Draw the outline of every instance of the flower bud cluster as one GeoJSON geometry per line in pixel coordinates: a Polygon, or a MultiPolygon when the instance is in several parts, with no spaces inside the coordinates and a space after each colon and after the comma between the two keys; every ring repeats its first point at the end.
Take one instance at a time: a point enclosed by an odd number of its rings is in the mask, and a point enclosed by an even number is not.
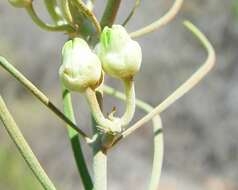
{"type": "Polygon", "coordinates": [[[141,65],[142,55],[140,45],[135,41],[131,39],[125,28],[119,25],[113,25],[112,28],[105,27],[101,35],[100,40],[95,49],[96,54],[92,51],[84,40],[80,38],[75,38],[67,42],[64,46],[62,52],[62,65],[59,71],[60,77],[63,83],[68,90],[83,92],[89,87],[93,89],[97,88],[100,84],[102,80],[102,70],[110,76],[124,80],[124,79],[131,78],[139,71],[141,65]]]}
{"type": "MultiPolygon", "coordinates": [[[[62,52],[62,64],[59,70],[60,79],[66,88],[71,91],[84,92],[88,101],[92,113],[101,130],[103,129],[105,134],[110,134],[113,136],[121,133],[123,129],[131,120],[134,114],[135,108],[135,98],[133,78],[139,70],[141,65],[142,55],[140,45],[135,41],[131,39],[129,35],[123,27],[118,25],[113,25],[112,28],[105,27],[101,34],[99,43],[96,46],[95,51],[91,50],[87,43],[82,38],[75,38],[65,43],[62,52]],[[124,114],[121,118],[113,117],[111,114],[111,117],[105,118],[100,109],[95,93],[95,89],[101,85],[103,81],[104,73],[105,73],[112,77],[117,78],[123,81],[125,86],[125,90],[127,107],[124,114]]],[[[108,140],[107,135],[104,139],[108,140]]]]}

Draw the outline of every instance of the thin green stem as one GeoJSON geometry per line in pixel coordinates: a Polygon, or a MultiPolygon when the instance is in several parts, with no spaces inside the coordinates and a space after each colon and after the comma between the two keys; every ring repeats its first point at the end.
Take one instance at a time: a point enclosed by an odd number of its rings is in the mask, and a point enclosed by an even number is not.
{"type": "MultiPolygon", "coordinates": [[[[154,153],[153,160],[152,171],[149,186],[149,190],[157,190],[158,188],[162,170],[163,163],[164,149],[164,143],[162,125],[162,121],[159,115],[156,115],[152,120],[153,124],[154,142],[154,153]]],[[[151,107],[150,110],[147,110],[148,113],[153,110],[153,107],[151,107]]]]}
{"type": "Polygon", "coordinates": [[[100,106],[96,96],[96,92],[90,88],[88,88],[85,94],[89,105],[91,110],[91,112],[97,124],[97,127],[100,127],[100,129],[105,131],[110,131],[110,130],[113,126],[113,122],[105,118],[100,108],[100,106]]]}
{"type": "Polygon", "coordinates": [[[23,75],[12,65],[3,57],[0,56],[0,65],[10,74],[23,85],[40,101],[46,106],[61,119],[67,123],[68,125],[69,126],[76,131],[88,142],[89,142],[92,140],[67,117],[52,103],[46,95],[45,95],[33,84],[23,75]]]}
{"type": "Polygon", "coordinates": [[[135,13],[136,9],[140,6],[141,0],[135,0],[135,3],[131,11],[128,16],[125,20],[122,25],[125,26],[126,26],[135,13]]]}
{"type": "Polygon", "coordinates": [[[133,79],[129,80],[124,80],[125,92],[127,98],[126,99],[126,110],[124,114],[121,119],[122,125],[124,127],[128,125],[132,119],[134,115],[135,111],[135,94],[134,83],[133,79]]]}
{"type": "Polygon", "coordinates": [[[107,26],[111,27],[115,20],[118,10],[120,6],[121,0],[108,0],[107,3],[105,10],[103,14],[103,16],[100,23],[102,28],[102,29],[106,26],[107,26]]]}
{"type": "Polygon", "coordinates": [[[34,174],[37,179],[45,190],[56,190],[56,188],[47,175],[32,151],[30,147],[24,138],[16,123],[7,108],[1,96],[0,97],[0,117],[9,135],[17,147],[20,153],[34,174]]]}
{"type": "Polygon", "coordinates": [[[61,24],[65,23],[62,13],[58,5],[57,0],[44,0],[46,6],[49,13],[51,17],[57,25],[61,25],[61,24]]]}
{"type": "MultiPolygon", "coordinates": [[[[159,181],[161,174],[162,167],[163,161],[164,148],[164,144],[162,128],[162,123],[161,119],[159,115],[155,115],[152,120],[153,124],[154,138],[154,154],[153,161],[152,172],[150,181],[149,186],[149,190],[156,190],[158,187],[159,181]]],[[[104,91],[105,93],[113,96],[119,99],[126,101],[126,95],[108,86],[104,85],[104,91]]],[[[146,103],[138,99],[136,99],[136,105],[141,109],[148,113],[153,110],[153,107],[146,103]]]]}
{"type": "Polygon", "coordinates": [[[34,9],[32,4],[30,4],[30,5],[26,7],[26,9],[31,18],[36,25],[37,25],[41,28],[48,31],[59,31],[70,32],[68,33],[74,32],[74,30],[71,26],[67,25],[50,25],[44,22],[39,18],[34,9]]]}
{"type": "Polygon", "coordinates": [[[90,9],[88,9],[88,7],[80,0],[75,0],[73,1],[77,7],[80,11],[81,12],[87,17],[88,17],[89,21],[90,19],[91,21],[94,25],[99,35],[101,32],[101,28],[100,24],[97,19],[96,17],[90,9]]]}
{"type": "Polygon", "coordinates": [[[142,126],[147,122],[156,115],[161,113],[177,100],[182,97],[182,96],[188,92],[204,78],[214,66],[215,64],[216,57],[214,48],[212,46],[204,34],[195,26],[190,22],[185,20],[184,24],[200,41],[206,50],[207,50],[208,56],[206,60],[202,66],[186,81],[179,87],[168,97],[160,104],[152,110],[152,111],[137,122],[128,129],[122,133],[122,138],[124,138],[134,132],[134,131],[142,126]]]}
{"type": "Polygon", "coordinates": [[[63,14],[68,23],[71,23],[69,24],[74,25],[74,19],[71,12],[69,4],[70,3],[69,0],[61,0],[61,6],[63,14]]]}
{"type": "Polygon", "coordinates": [[[183,0],[175,0],[175,2],[172,7],[165,15],[154,22],[148,25],[147,26],[137,30],[129,34],[133,38],[139,37],[152,32],[163,26],[167,24],[174,19],[177,14],[181,8],[183,3],[183,0]]]}
{"type": "MultiPolygon", "coordinates": [[[[82,150],[80,142],[78,133],[68,127],[68,135],[71,142],[71,145],[75,160],[77,167],[83,183],[85,190],[92,190],[93,188],[93,183],[90,175],[87,166],[82,150]]],[[[75,120],[73,108],[71,98],[70,92],[66,89],[63,87],[62,86],[62,91],[64,106],[64,112],[67,117],[74,123],[76,122],[75,120]]]]}

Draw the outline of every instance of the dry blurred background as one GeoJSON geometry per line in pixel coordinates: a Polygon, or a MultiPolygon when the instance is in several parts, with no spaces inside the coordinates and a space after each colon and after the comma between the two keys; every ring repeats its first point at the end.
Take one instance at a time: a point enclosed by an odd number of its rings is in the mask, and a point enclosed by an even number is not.
{"type": "MultiPolygon", "coordinates": [[[[195,71],[204,61],[206,54],[197,41],[182,25],[183,19],[189,19],[201,29],[208,37],[215,47],[217,54],[217,65],[213,70],[197,87],[162,114],[165,139],[165,155],[160,190],[238,190],[238,118],[238,88],[237,84],[238,78],[238,0],[185,0],[184,6],[175,21],[158,31],[139,39],[143,50],[143,65],[141,71],[136,80],[136,88],[137,96],[153,105],[158,104],[195,71]]],[[[80,189],[81,184],[71,152],[71,148],[62,122],[60,121],[33,97],[14,79],[0,69],[0,86],[1,92],[17,122],[44,167],[59,189],[69,190],[80,189]]],[[[4,56],[10,61],[62,108],[59,80],[57,74],[60,62],[60,54],[61,48],[66,38],[63,34],[45,32],[34,25],[26,13],[21,9],[16,9],[10,6],[7,1],[0,1],[0,54],[4,56]]],[[[146,189],[150,175],[152,156],[152,130],[150,122],[111,152],[109,156],[109,189],[118,190],[146,189]]],[[[41,188],[12,143],[4,129],[0,126],[0,190],[37,190],[41,188]]],[[[128,30],[132,31],[152,21],[165,13],[172,4],[173,0],[142,0],[142,3],[135,16],[128,25],[128,30]]],[[[89,131],[90,120],[87,106],[82,96],[74,95],[75,105],[80,126],[89,131]]],[[[124,0],[116,23],[121,23],[134,2],[130,0],[124,0]]],[[[105,110],[109,111],[114,104],[120,107],[119,111],[123,111],[123,105],[119,102],[106,96],[105,110]]],[[[42,5],[42,1],[35,2],[40,13],[45,20],[49,19],[42,5]]],[[[96,11],[100,17],[105,0],[97,0],[96,11]]],[[[121,89],[121,84],[107,78],[107,82],[121,89]]],[[[89,163],[91,162],[91,152],[86,146],[85,150],[89,163]]],[[[143,112],[138,111],[136,119],[142,116],[143,112]]]]}

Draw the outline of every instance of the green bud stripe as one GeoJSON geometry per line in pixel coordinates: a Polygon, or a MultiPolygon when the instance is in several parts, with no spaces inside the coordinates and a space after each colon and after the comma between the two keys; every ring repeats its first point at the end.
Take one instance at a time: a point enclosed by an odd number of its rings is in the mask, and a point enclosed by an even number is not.
{"type": "Polygon", "coordinates": [[[103,31],[102,35],[101,36],[101,41],[103,45],[105,48],[108,47],[111,41],[112,35],[112,29],[106,26],[103,31]]]}

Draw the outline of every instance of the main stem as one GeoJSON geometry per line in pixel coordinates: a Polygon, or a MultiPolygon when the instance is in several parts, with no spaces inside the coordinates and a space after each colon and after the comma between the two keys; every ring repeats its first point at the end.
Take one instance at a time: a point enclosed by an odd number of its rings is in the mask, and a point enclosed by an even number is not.
{"type": "Polygon", "coordinates": [[[101,138],[99,135],[98,138],[93,146],[93,162],[94,180],[94,190],[107,190],[107,152],[102,149],[101,142],[101,138]]]}
{"type": "Polygon", "coordinates": [[[107,190],[107,157],[106,153],[102,152],[101,149],[94,154],[94,162],[93,167],[94,171],[97,171],[94,174],[95,179],[94,184],[94,190],[107,190]]]}
{"type": "MultiPolygon", "coordinates": [[[[92,116],[92,123],[94,134],[95,136],[96,134],[97,138],[93,145],[93,164],[94,182],[94,190],[107,190],[107,154],[106,150],[103,150],[101,143],[101,136],[98,131],[97,128],[97,124],[92,116]]],[[[102,101],[103,101],[101,92],[97,92],[97,99],[100,106],[102,109],[102,101]]]]}

